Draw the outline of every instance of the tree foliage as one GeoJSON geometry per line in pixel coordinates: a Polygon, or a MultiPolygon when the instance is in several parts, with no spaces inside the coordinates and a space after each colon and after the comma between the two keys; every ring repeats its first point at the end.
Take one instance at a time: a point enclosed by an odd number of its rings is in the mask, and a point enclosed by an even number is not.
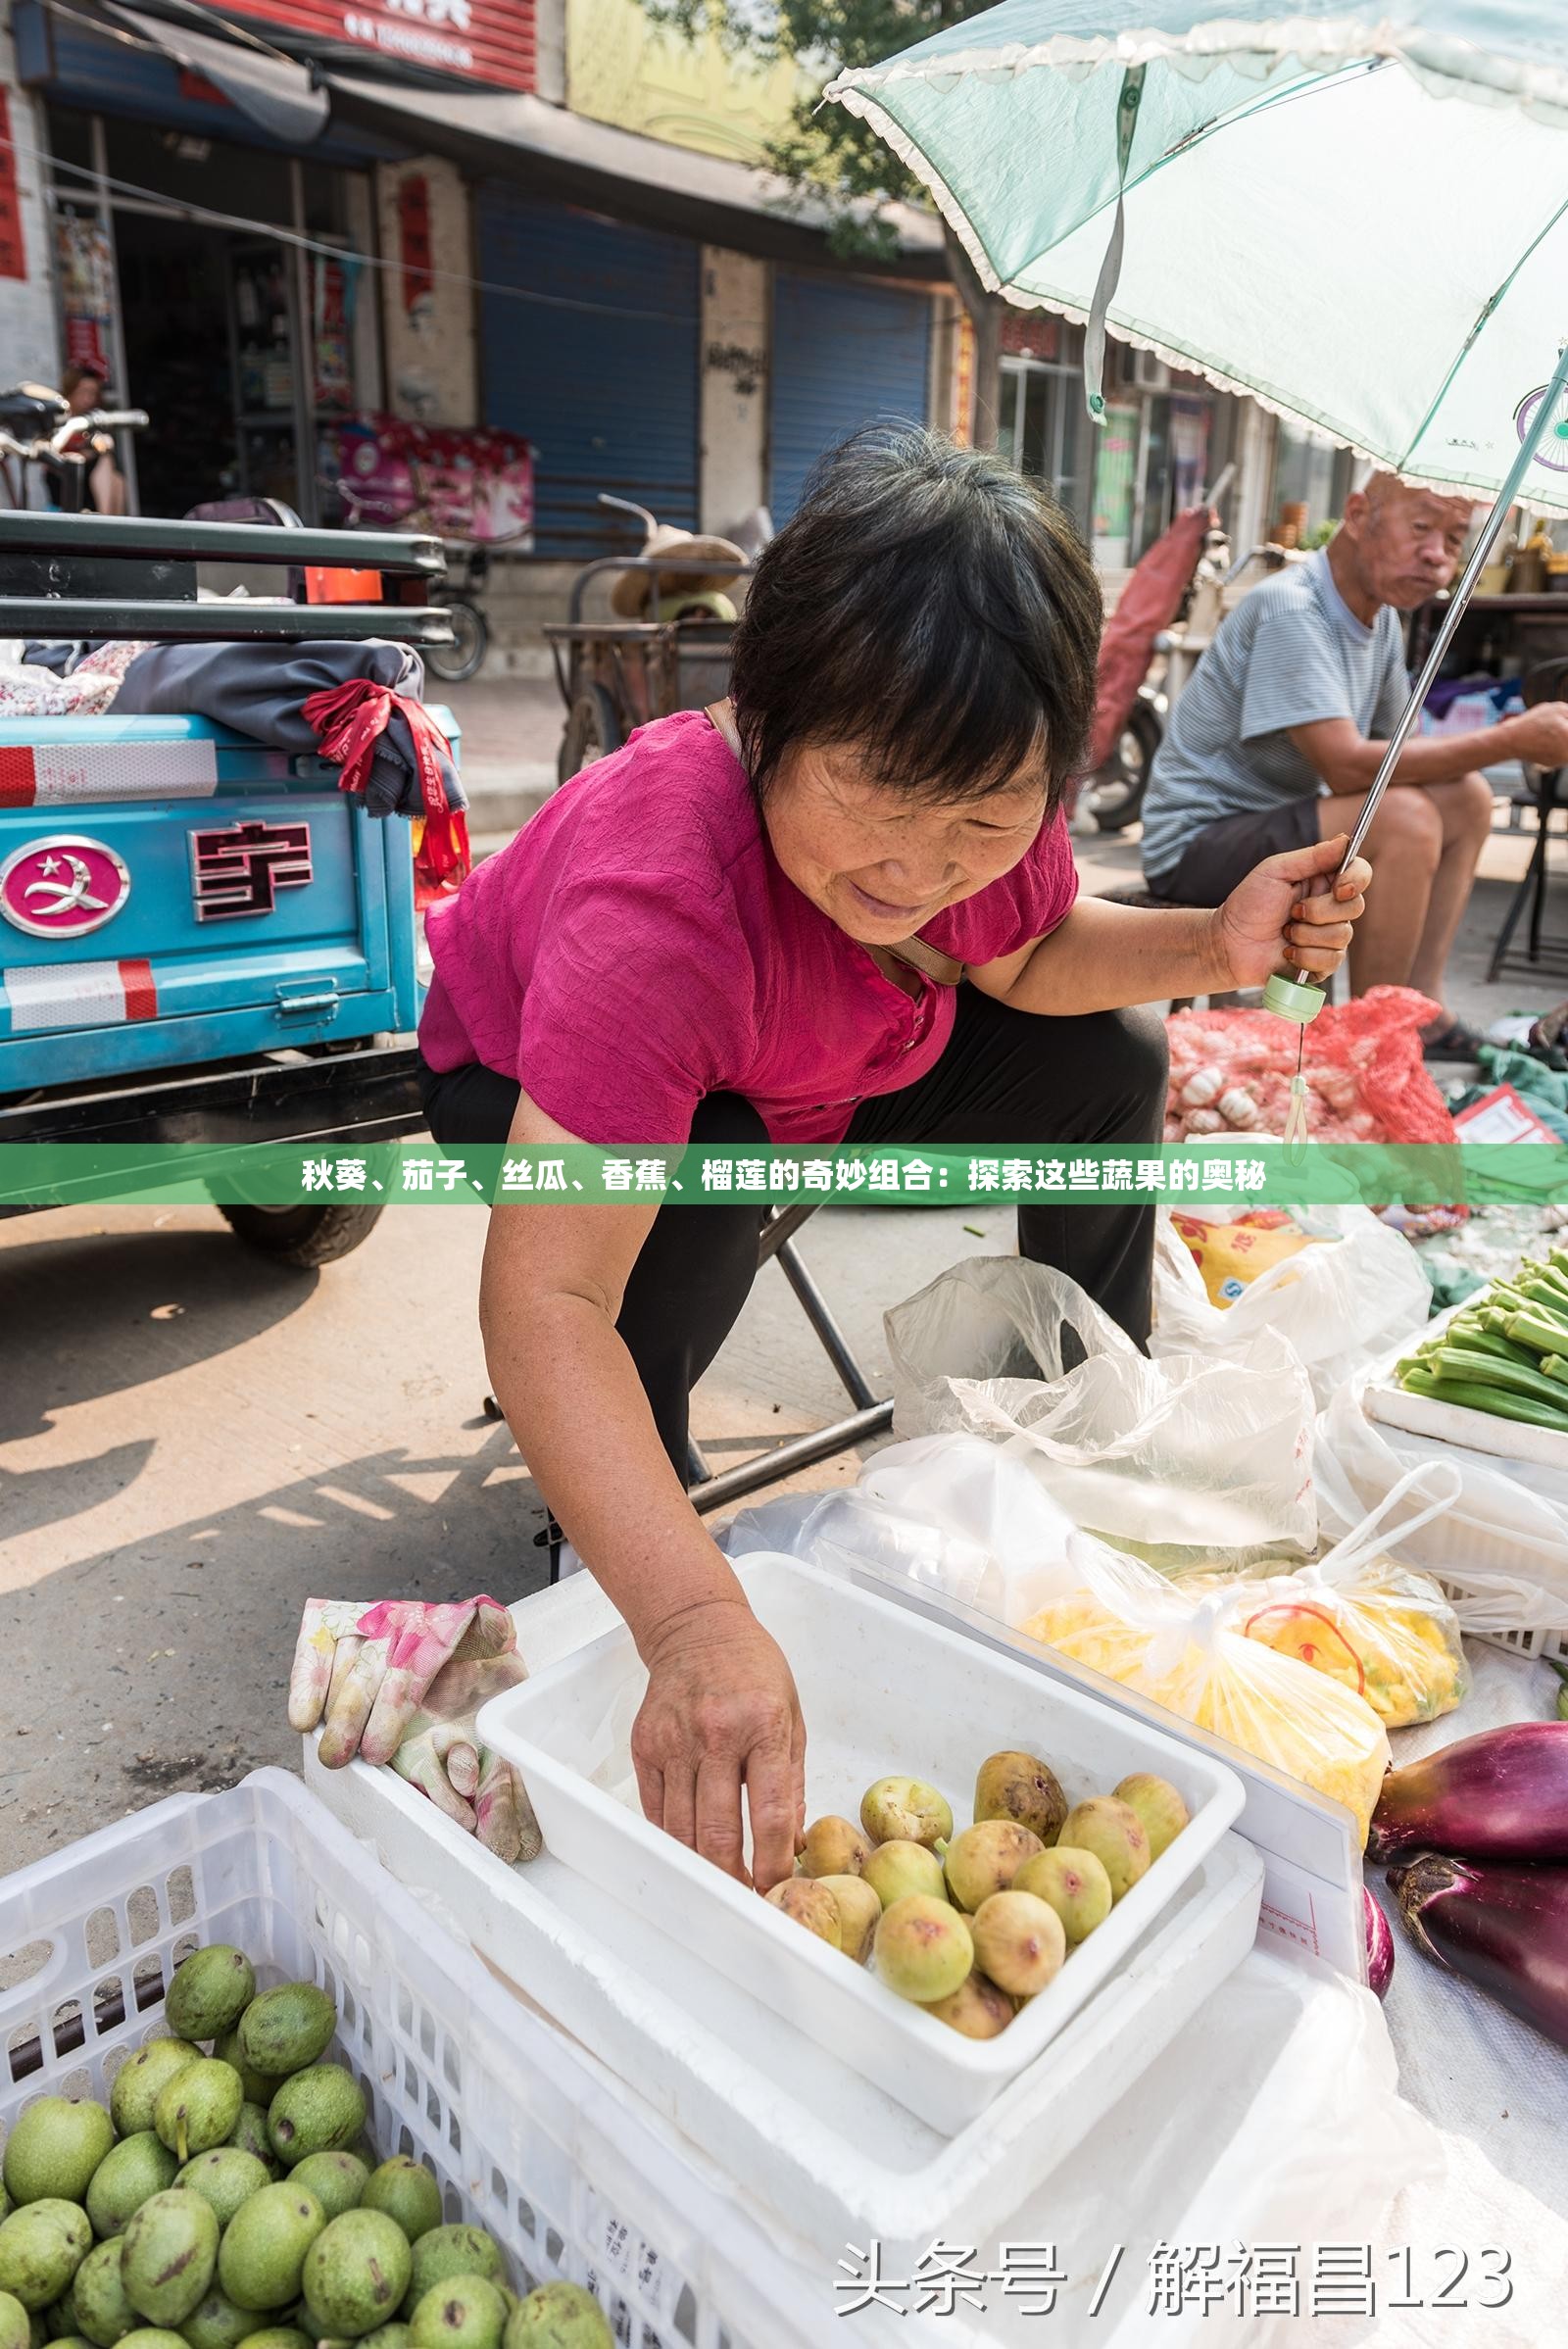
{"type": "Polygon", "coordinates": [[[767,163],[802,194],[827,195],[840,206],[832,239],[847,250],[894,240],[888,225],[876,220],[876,208],[894,199],[927,203],[926,193],[876,131],[841,105],[820,106],[820,89],[835,73],[880,62],[988,6],[991,0],[641,0],[651,20],[690,38],[713,32],[728,50],[769,63],[788,57],[802,68],[804,86],[787,126],[768,144],[767,163]]]}

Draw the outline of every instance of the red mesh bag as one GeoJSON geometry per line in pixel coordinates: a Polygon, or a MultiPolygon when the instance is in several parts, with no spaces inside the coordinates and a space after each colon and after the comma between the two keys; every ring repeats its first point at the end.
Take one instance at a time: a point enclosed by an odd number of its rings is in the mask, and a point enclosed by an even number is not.
{"type": "MultiPolygon", "coordinates": [[[[1441,1016],[1441,1006],[1409,988],[1379,987],[1339,1006],[1327,1006],[1307,1029],[1303,1071],[1310,1092],[1309,1130],[1314,1141],[1343,1143],[1454,1143],[1453,1122],[1423,1060],[1421,1029],[1441,1016]]],[[[1165,1134],[1166,1141],[1201,1140],[1205,1133],[1236,1132],[1282,1133],[1297,1062],[1298,1032],[1292,1024],[1261,1009],[1176,1013],[1168,1023],[1171,1068],[1165,1134]]]]}

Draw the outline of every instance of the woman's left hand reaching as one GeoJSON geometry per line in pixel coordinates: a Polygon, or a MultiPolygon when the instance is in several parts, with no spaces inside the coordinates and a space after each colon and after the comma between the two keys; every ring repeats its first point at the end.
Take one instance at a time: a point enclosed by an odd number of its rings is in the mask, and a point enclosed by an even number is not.
{"type": "Polygon", "coordinates": [[[1304,975],[1321,980],[1337,970],[1350,945],[1353,925],[1364,909],[1364,894],[1372,879],[1371,866],[1360,856],[1340,875],[1348,837],[1342,834],[1333,839],[1269,857],[1252,870],[1214,913],[1216,951],[1230,988],[1260,986],[1275,969],[1288,962],[1304,975]]]}

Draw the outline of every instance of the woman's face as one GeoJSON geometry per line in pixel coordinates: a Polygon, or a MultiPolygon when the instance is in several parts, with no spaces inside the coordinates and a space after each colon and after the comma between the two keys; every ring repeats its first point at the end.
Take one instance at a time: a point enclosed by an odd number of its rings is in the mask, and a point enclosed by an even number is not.
{"type": "Polygon", "coordinates": [[[895,945],[921,929],[938,911],[978,892],[1017,863],[1035,841],[1046,815],[1046,788],[1037,771],[981,797],[932,805],[864,779],[856,753],[828,748],[796,750],[782,761],[765,801],[764,820],[771,847],[783,870],[801,891],[852,938],[868,945],[895,945]]]}

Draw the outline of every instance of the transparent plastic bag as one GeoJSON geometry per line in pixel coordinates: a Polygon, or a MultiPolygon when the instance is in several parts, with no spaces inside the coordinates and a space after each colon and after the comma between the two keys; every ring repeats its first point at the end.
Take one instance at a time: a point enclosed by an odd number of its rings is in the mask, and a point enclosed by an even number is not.
{"type": "Polygon", "coordinates": [[[1568,1626],[1568,1472],[1525,1461],[1507,1460],[1373,1421],[1365,1410],[1365,1395],[1381,1364],[1346,1383],[1318,1418],[1313,1478],[1324,1528],[1331,1536],[1352,1533],[1414,1465],[1444,1462],[1458,1470],[1462,1489],[1453,1505],[1399,1542],[1404,1562],[1441,1580],[1464,1633],[1488,1639],[1568,1626]]]}
{"type": "Polygon", "coordinates": [[[1289,1575],[1248,1585],[1233,1594],[1233,1622],[1247,1637],[1309,1665],[1364,1697],[1387,1728],[1402,1728],[1436,1718],[1459,1705],[1471,1686],[1457,1616],[1434,1580],[1396,1564],[1388,1551],[1452,1508],[1463,1487],[1452,1465],[1434,1461],[1406,1472],[1363,1525],[1320,1559],[1289,1575]],[[1395,1529],[1385,1523],[1401,1500],[1423,1496],[1428,1504],[1395,1529]]]}
{"type": "Polygon", "coordinates": [[[1174,1585],[1145,1563],[1079,1537],[1069,1546],[1068,1564],[1075,1587],[1061,1589],[1020,1629],[1347,1806],[1354,1816],[1363,1846],[1391,1752],[1386,1730],[1368,1701],[1336,1680],[1233,1629],[1236,1586],[1228,1581],[1191,1578],[1174,1585]]]}
{"type": "Polygon", "coordinates": [[[1307,1376],[1286,1339],[1261,1327],[1230,1355],[1173,1354],[1152,1361],[1065,1274],[1022,1259],[984,1257],[957,1264],[885,1316],[895,1392],[895,1426],[902,1437],[961,1433],[1011,1445],[1069,1519],[1171,1571],[1310,1554],[1317,1544],[1311,1479],[1312,1398],[1307,1376]]]}
{"type": "Polygon", "coordinates": [[[1288,1342],[1307,1372],[1317,1408],[1325,1406],[1340,1386],[1390,1347],[1425,1326],[1430,1306],[1430,1287],[1414,1248],[1362,1206],[1294,1209],[1293,1218],[1309,1244],[1266,1267],[1226,1305],[1212,1303],[1201,1268],[1177,1226],[1205,1221],[1223,1231],[1223,1220],[1161,1212],[1158,1219],[1154,1267],[1154,1325],[1150,1351],[1157,1361],[1178,1354],[1233,1359],[1265,1328],[1288,1342]]]}

